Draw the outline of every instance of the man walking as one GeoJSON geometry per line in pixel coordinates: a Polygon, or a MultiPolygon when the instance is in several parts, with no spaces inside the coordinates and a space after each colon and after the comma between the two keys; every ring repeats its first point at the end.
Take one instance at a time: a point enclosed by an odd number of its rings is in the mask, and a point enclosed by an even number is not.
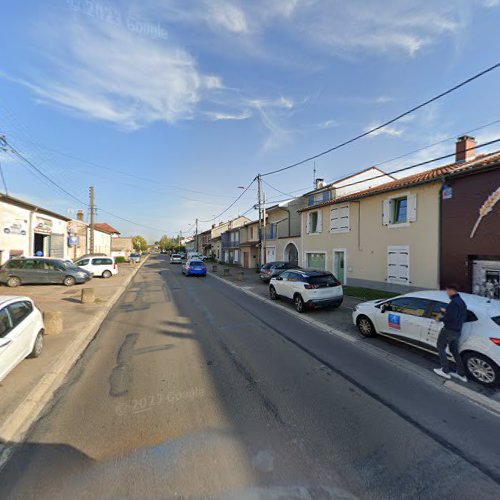
{"type": "Polygon", "coordinates": [[[458,345],[463,325],[465,321],[467,312],[466,305],[460,296],[456,285],[447,285],[446,290],[450,300],[442,317],[444,325],[438,337],[437,343],[437,347],[440,359],[441,368],[433,369],[436,374],[446,379],[457,378],[463,382],[467,382],[464,366],[458,349],[458,345]],[[450,372],[449,364],[446,349],[448,347],[455,360],[456,366],[456,372],[450,372]]]}

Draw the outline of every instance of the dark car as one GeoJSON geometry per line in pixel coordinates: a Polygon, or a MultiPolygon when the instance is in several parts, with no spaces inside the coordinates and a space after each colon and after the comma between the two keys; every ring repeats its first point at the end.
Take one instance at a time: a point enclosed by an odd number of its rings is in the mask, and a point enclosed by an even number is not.
{"type": "Polygon", "coordinates": [[[267,283],[274,277],[278,275],[282,272],[286,270],[293,269],[301,269],[298,265],[288,262],[280,261],[275,261],[263,265],[260,270],[260,276],[261,280],[267,283]]]}
{"type": "Polygon", "coordinates": [[[22,258],[13,258],[6,262],[0,269],[0,282],[10,287],[14,287],[24,284],[62,284],[66,286],[70,286],[80,283],[84,283],[91,279],[92,275],[88,272],[65,260],[61,259],[38,257],[22,258]]]}

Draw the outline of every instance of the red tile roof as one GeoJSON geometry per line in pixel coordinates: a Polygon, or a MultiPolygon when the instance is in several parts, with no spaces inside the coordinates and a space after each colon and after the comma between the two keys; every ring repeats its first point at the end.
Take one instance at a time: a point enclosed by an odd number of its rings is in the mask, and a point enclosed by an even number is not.
{"type": "Polygon", "coordinates": [[[110,225],[106,223],[95,223],[94,225],[95,229],[109,234],[121,234],[119,231],[110,225]]]}
{"type": "Polygon", "coordinates": [[[467,162],[455,163],[442,166],[406,177],[374,187],[350,194],[328,201],[319,203],[304,208],[298,211],[301,212],[316,209],[316,208],[365,197],[389,191],[405,188],[410,186],[422,184],[439,180],[446,176],[457,175],[466,172],[483,169],[496,164],[500,164],[500,152],[487,154],[481,155],[467,162]]]}

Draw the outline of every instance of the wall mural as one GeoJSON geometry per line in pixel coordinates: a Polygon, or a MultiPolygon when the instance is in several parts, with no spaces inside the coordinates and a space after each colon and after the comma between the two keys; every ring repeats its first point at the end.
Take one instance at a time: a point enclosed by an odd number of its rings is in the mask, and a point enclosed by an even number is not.
{"type": "Polygon", "coordinates": [[[473,238],[480,224],[484,217],[492,211],[496,203],[500,201],[500,187],[498,187],[497,190],[492,193],[482,205],[479,211],[479,216],[470,234],[470,238],[473,238]]]}

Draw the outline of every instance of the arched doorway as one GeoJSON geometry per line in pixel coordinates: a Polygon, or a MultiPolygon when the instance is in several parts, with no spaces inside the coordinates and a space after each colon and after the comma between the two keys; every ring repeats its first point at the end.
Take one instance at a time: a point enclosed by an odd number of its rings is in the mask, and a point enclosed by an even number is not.
{"type": "Polygon", "coordinates": [[[289,243],[285,248],[284,257],[285,261],[289,262],[295,265],[298,265],[298,252],[297,248],[293,243],[289,243]]]}

